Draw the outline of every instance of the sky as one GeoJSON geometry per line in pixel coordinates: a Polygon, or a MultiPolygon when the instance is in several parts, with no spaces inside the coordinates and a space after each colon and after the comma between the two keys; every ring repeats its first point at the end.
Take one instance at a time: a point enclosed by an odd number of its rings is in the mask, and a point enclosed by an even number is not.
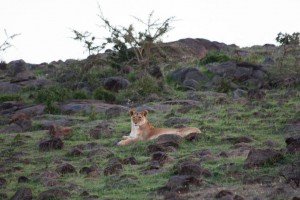
{"type": "Polygon", "coordinates": [[[39,63],[70,59],[85,59],[88,55],[81,43],[72,39],[74,35],[71,30],[88,31],[100,38],[105,37],[107,33],[101,26],[101,21],[99,17],[99,4],[104,15],[112,24],[126,26],[137,23],[133,16],[146,20],[150,12],[154,11],[154,17],[163,20],[173,16],[177,19],[172,24],[173,28],[162,40],[166,42],[173,41],[185,38],[201,38],[231,44],[235,44],[242,47],[267,44],[276,44],[275,38],[279,32],[287,33],[300,32],[300,0],[184,0],[80,0],[0,0],[0,45],[6,40],[4,29],[9,35],[20,34],[11,41],[14,46],[0,53],[0,59],[9,62],[13,60],[23,59],[25,62],[37,64],[39,63]]]}

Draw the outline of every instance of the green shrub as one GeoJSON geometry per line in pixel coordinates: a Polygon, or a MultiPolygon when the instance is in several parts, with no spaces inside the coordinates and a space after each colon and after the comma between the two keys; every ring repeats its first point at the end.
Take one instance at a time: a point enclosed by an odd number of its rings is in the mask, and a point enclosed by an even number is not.
{"type": "Polygon", "coordinates": [[[18,94],[0,94],[0,102],[11,101],[18,101],[22,100],[22,97],[18,94]]]}
{"type": "Polygon", "coordinates": [[[107,102],[111,102],[115,101],[115,97],[114,93],[107,90],[102,87],[98,87],[97,90],[96,88],[93,94],[94,95],[94,99],[101,100],[103,100],[107,102]]]}
{"type": "Polygon", "coordinates": [[[73,92],[73,98],[76,99],[88,99],[88,95],[86,91],[82,90],[77,90],[73,92]]]}
{"type": "Polygon", "coordinates": [[[154,93],[156,93],[161,90],[161,87],[159,86],[159,82],[153,77],[148,74],[147,74],[142,77],[136,80],[133,85],[133,89],[141,95],[148,95],[154,93]]]}
{"type": "Polygon", "coordinates": [[[44,88],[42,89],[37,92],[36,98],[35,98],[37,102],[44,103],[46,103],[56,101],[64,101],[71,98],[71,92],[69,89],[59,86],[50,86],[52,87],[44,88]]]}
{"type": "Polygon", "coordinates": [[[201,65],[203,65],[216,62],[224,62],[230,60],[230,57],[224,53],[219,51],[211,51],[209,52],[208,52],[206,56],[199,60],[198,64],[201,65]]]}

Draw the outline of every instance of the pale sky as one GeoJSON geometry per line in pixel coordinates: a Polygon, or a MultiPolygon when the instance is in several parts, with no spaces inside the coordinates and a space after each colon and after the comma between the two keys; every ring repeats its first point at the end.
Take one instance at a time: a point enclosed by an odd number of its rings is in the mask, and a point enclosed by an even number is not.
{"type": "Polygon", "coordinates": [[[5,52],[0,54],[0,59],[4,60],[8,62],[13,60],[22,59],[29,63],[39,63],[70,59],[82,59],[87,57],[87,53],[84,53],[84,49],[80,43],[70,38],[73,37],[71,29],[75,29],[81,31],[90,31],[100,38],[105,36],[104,30],[100,28],[101,22],[97,15],[99,14],[98,3],[99,3],[104,14],[113,24],[126,26],[136,22],[132,16],[138,17],[142,19],[147,19],[149,13],[154,10],[154,18],[164,19],[173,16],[177,19],[173,24],[174,29],[170,31],[164,41],[173,41],[185,38],[203,38],[228,44],[235,44],[241,47],[257,45],[262,45],[268,43],[276,44],[275,38],[279,32],[287,33],[300,32],[300,0],[184,0],[72,0],[0,0],[0,45],[5,39],[4,28],[9,34],[20,33],[21,35],[15,38],[12,42],[14,46],[5,52]]]}

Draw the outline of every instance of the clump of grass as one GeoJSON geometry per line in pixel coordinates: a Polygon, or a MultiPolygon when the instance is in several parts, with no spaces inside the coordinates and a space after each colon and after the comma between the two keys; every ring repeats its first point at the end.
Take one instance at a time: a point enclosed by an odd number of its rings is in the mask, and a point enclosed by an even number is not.
{"type": "Polygon", "coordinates": [[[99,88],[95,89],[93,95],[95,99],[99,100],[103,100],[107,102],[113,102],[117,99],[116,98],[113,92],[107,90],[102,87],[97,87],[99,88]]]}
{"type": "Polygon", "coordinates": [[[209,51],[206,56],[199,60],[198,63],[199,65],[203,65],[216,62],[222,62],[229,61],[230,59],[230,57],[224,53],[220,51],[209,51]]]}
{"type": "Polygon", "coordinates": [[[22,100],[22,99],[21,95],[17,94],[0,94],[0,102],[11,101],[18,101],[22,100]]]}

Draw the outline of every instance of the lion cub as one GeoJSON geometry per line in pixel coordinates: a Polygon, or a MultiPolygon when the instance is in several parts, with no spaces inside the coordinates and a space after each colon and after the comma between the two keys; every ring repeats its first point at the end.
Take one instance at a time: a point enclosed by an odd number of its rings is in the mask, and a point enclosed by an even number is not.
{"type": "Polygon", "coordinates": [[[137,112],[133,109],[129,109],[129,114],[131,117],[131,131],[129,135],[130,136],[123,136],[122,140],[117,144],[120,145],[126,145],[132,142],[134,142],[140,140],[149,140],[154,139],[161,135],[166,134],[175,134],[180,136],[183,137],[192,133],[201,133],[201,131],[197,128],[193,127],[179,128],[156,128],[150,124],[146,117],[148,113],[148,111],[146,110],[141,112],[137,112]]]}

